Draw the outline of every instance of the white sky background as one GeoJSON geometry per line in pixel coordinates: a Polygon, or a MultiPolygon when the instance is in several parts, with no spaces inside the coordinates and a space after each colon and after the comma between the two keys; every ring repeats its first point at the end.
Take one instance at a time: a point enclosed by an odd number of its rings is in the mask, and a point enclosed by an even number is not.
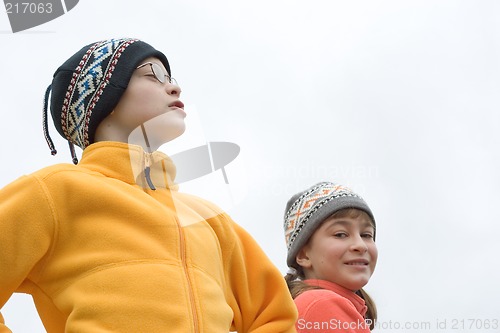
{"type": "MultiPolygon", "coordinates": [[[[437,330],[436,321],[447,320],[447,332],[452,332],[452,320],[465,320],[465,331],[500,331],[469,329],[469,319],[500,319],[498,308],[500,271],[500,210],[500,153],[500,1],[437,1],[429,0],[407,1],[259,1],[164,1],[82,0],[72,11],[55,20],[21,33],[12,34],[5,12],[0,13],[0,112],[1,186],[49,164],[71,161],[65,141],[50,126],[59,154],[52,158],[41,133],[42,96],[56,68],[85,44],[112,37],[139,37],[165,53],[182,88],[189,121],[201,127],[204,140],[233,142],[241,146],[241,154],[226,169],[231,186],[225,188],[219,171],[205,178],[219,181],[222,191],[234,193],[230,215],[254,236],[280,270],[286,272],[282,217],[286,201],[293,194],[321,180],[333,180],[350,186],[367,200],[376,217],[379,260],[375,274],[366,288],[377,302],[383,332],[396,332],[387,328],[390,322],[430,323],[432,332],[437,330]]],[[[15,295],[1,311],[13,332],[44,332],[29,297],[15,295]]]]}

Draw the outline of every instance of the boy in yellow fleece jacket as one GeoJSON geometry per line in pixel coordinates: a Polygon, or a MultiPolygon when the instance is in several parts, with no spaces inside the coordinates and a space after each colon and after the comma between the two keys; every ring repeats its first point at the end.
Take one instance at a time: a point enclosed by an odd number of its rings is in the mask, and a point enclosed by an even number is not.
{"type": "MultiPolygon", "coordinates": [[[[178,192],[175,183],[175,167],[169,157],[156,150],[160,145],[184,133],[184,105],[179,99],[181,91],[173,78],[166,56],[146,43],[137,39],[123,38],[102,41],[85,46],[57,69],[46,95],[44,110],[45,135],[52,153],[56,153],[47,128],[47,111],[50,93],[50,110],[57,131],[69,141],[75,164],[58,164],[20,178],[0,190],[0,309],[15,291],[31,294],[46,330],[50,333],[102,332],[167,333],[203,332],[214,333],[234,331],[260,333],[295,332],[296,309],[281,275],[252,238],[217,207],[205,200],[178,192]],[[74,144],[83,149],[81,161],[76,160],[74,144]]],[[[0,333],[10,332],[0,314],[0,333]]]]}

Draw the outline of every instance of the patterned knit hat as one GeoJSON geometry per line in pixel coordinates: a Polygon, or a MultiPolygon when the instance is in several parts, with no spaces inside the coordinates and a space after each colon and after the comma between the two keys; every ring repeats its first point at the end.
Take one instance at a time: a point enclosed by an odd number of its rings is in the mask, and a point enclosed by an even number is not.
{"type": "Polygon", "coordinates": [[[336,212],[342,209],[351,208],[359,209],[367,213],[374,223],[375,222],[372,212],[364,200],[350,189],[344,186],[329,182],[322,182],[313,186],[302,192],[296,194],[287,202],[284,218],[284,224],[285,238],[288,251],[287,258],[287,263],[289,267],[300,268],[296,262],[296,256],[301,248],[305,245],[314,232],[321,224],[325,220],[336,212]]]}
{"type": "Polygon", "coordinates": [[[76,53],[60,66],[54,74],[52,84],[48,87],[45,95],[44,112],[44,133],[49,147],[54,155],[56,151],[48,133],[47,118],[47,107],[49,94],[52,90],[50,108],[55,127],[61,135],[69,141],[73,157],[75,163],[73,144],[83,149],[94,142],[95,132],[100,122],[113,111],[127,87],[133,73],[140,62],[149,57],[157,57],[171,75],[169,64],[165,55],[148,44],[137,39],[127,38],[100,41],[86,46],[76,53]]]}

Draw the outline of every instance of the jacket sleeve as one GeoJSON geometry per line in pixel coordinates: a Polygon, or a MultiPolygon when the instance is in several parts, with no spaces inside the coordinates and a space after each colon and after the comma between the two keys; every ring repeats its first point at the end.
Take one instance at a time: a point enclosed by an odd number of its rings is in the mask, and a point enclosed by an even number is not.
{"type": "Polygon", "coordinates": [[[265,333],[296,332],[295,327],[297,316],[297,311],[283,277],[253,238],[244,230],[234,222],[230,221],[237,238],[228,260],[226,271],[228,285],[230,289],[228,295],[229,303],[234,312],[233,330],[242,333],[265,333]]]}
{"type": "MultiPolygon", "coordinates": [[[[36,279],[43,265],[43,259],[50,247],[54,231],[53,209],[43,185],[35,176],[24,176],[0,190],[0,310],[14,292],[21,292],[30,293],[29,287],[36,279]]],[[[4,319],[0,313],[0,333],[11,332],[5,325],[4,319]]]]}
{"type": "Polygon", "coordinates": [[[342,297],[332,297],[330,293],[324,293],[323,290],[312,290],[299,295],[295,300],[299,313],[299,317],[297,323],[297,332],[302,333],[334,332],[357,333],[370,333],[369,326],[350,301],[342,297]]]}

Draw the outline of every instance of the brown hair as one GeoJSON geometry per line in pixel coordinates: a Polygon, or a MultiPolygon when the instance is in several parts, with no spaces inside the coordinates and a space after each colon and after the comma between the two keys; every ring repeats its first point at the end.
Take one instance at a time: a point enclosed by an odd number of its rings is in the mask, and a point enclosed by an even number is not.
{"type": "MultiPolygon", "coordinates": [[[[305,276],[301,268],[296,269],[296,273],[289,273],[284,277],[293,299],[294,299],[302,293],[309,290],[322,289],[322,287],[310,285],[304,282],[305,276]]],[[[376,306],[373,300],[363,288],[362,288],[355,293],[364,300],[367,307],[367,311],[364,318],[367,319],[370,325],[370,330],[374,329],[377,318],[377,311],[376,306]]],[[[365,213],[371,221],[374,227],[374,223],[368,215],[363,211],[351,208],[341,209],[330,216],[338,218],[347,217],[355,218],[365,213]]]]}

